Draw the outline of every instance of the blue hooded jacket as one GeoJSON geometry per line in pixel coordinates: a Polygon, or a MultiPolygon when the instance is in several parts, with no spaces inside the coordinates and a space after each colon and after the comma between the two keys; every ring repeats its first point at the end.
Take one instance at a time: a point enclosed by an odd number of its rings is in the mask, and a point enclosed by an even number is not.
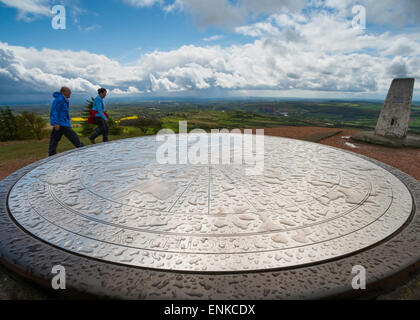
{"type": "Polygon", "coordinates": [[[107,120],[107,119],[104,113],[105,109],[105,106],[102,98],[98,95],[95,99],[94,101],[92,110],[93,110],[98,112],[95,117],[100,117],[105,120],[107,120]]]}
{"type": "Polygon", "coordinates": [[[55,99],[52,104],[52,105],[50,113],[50,122],[51,126],[55,126],[57,124],[64,127],[71,127],[70,121],[69,108],[69,100],[65,97],[59,92],[56,92],[52,95],[55,99]]]}

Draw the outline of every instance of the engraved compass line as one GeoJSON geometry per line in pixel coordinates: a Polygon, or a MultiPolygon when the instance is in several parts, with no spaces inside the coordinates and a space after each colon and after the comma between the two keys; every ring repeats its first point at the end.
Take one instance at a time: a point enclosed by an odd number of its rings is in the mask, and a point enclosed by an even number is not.
{"type": "MultiPolygon", "coordinates": [[[[177,204],[180,199],[190,187],[193,182],[200,176],[200,173],[199,173],[192,178],[191,179],[188,185],[181,194],[174,202],[171,207],[167,212],[171,212],[171,211],[176,204],[177,204]]],[[[163,212],[165,212],[164,210],[163,212]]]]}
{"type": "MultiPolygon", "coordinates": [[[[146,209],[131,205],[127,204],[125,204],[116,200],[107,198],[91,190],[83,181],[83,179],[82,174],[79,174],[79,180],[82,187],[90,193],[99,198],[103,200],[108,201],[113,203],[131,208],[132,208],[145,211],[154,212],[158,213],[167,212],[169,213],[169,211],[157,210],[158,209],[148,208],[146,209]]],[[[196,178],[198,176],[197,174],[196,178]]],[[[190,180],[193,181],[193,180],[194,179],[190,180]]]]}
{"type": "Polygon", "coordinates": [[[208,192],[208,215],[210,215],[211,207],[211,191],[212,175],[212,167],[210,166],[208,167],[209,171],[209,175],[208,192]]]}
{"type": "MultiPolygon", "coordinates": [[[[313,198],[298,204],[287,206],[284,208],[293,208],[301,205],[310,203],[313,200],[317,200],[317,201],[321,198],[325,197],[325,196],[333,191],[335,191],[341,184],[342,180],[342,176],[340,172],[338,174],[339,178],[338,182],[333,184],[333,187],[326,193],[318,197],[314,196],[310,194],[308,195],[313,198]]],[[[265,193],[270,194],[270,195],[275,198],[279,196],[276,194],[260,185],[257,187],[262,190],[264,194],[265,193]]],[[[270,210],[270,211],[278,213],[277,209],[274,208],[270,210]]],[[[249,185],[245,183],[245,185],[249,190],[249,185]]],[[[234,182],[236,180],[230,179],[234,182]]]]}
{"type": "MultiPolygon", "coordinates": [[[[318,202],[320,198],[324,197],[328,194],[337,189],[340,185],[342,181],[342,176],[339,172],[338,174],[339,178],[339,182],[335,184],[334,184],[333,188],[323,195],[318,197],[318,198],[314,196],[310,195],[313,199],[312,200],[317,200],[318,202]]],[[[365,201],[366,201],[369,196],[372,189],[372,185],[370,183],[370,188],[363,201],[352,208],[349,210],[356,209],[365,201]]],[[[219,171],[225,175],[228,179],[232,181],[236,188],[240,192],[238,187],[236,187],[236,181],[232,179],[229,175],[224,172],[223,170],[219,169],[219,171]]],[[[285,207],[286,209],[288,208],[292,208],[300,206],[304,204],[308,204],[311,200],[309,200],[298,204],[285,207]]],[[[260,186],[258,187],[263,190],[262,191],[270,194],[274,198],[278,196],[271,191],[267,190],[260,186]]],[[[264,210],[267,212],[276,213],[282,213],[277,210],[273,208],[272,209],[268,209],[264,210]]],[[[249,203],[254,207],[257,212],[259,212],[246,196],[241,193],[244,198],[246,198],[249,203]]],[[[246,183],[245,186],[248,190],[250,188],[249,187],[246,183]]]]}
{"type": "Polygon", "coordinates": [[[224,171],[219,168],[216,169],[223,174],[228,180],[232,182],[233,185],[235,185],[235,189],[237,189],[239,194],[248,202],[250,206],[252,206],[255,210],[256,212],[260,212],[259,211],[250,201],[241,191],[236,185],[235,181],[226,174],[225,173],[224,171]]]}
{"type": "MultiPolygon", "coordinates": [[[[75,210],[63,203],[57,198],[52,190],[50,185],[48,185],[48,190],[52,198],[62,207],[75,214],[91,221],[94,221],[103,224],[122,229],[132,230],[133,231],[153,234],[181,236],[189,236],[205,238],[229,237],[250,236],[279,233],[280,232],[285,232],[301,230],[301,229],[315,226],[327,223],[340,218],[357,209],[362,206],[369,196],[372,189],[372,184],[367,196],[356,206],[346,211],[341,214],[325,220],[311,224],[307,224],[303,226],[285,229],[275,230],[266,231],[262,232],[238,233],[234,234],[205,234],[183,233],[178,233],[159,231],[142,229],[113,223],[102,220],[86,215],[75,210]]],[[[393,201],[393,191],[391,188],[391,199],[390,206],[393,201]]]]}
{"type": "MultiPolygon", "coordinates": [[[[82,174],[80,174],[79,179],[82,186],[92,194],[106,201],[109,201],[121,205],[133,208],[157,213],[166,212],[170,213],[176,203],[174,203],[168,211],[164,210],[160,210],[149,208],[139,208],[135,206],[122,203],[118,201],[111,199],[106,198],[96,193],[86,186],[83,181],[82,174]]],[[[342,179],[341,173],[338,173],[339,179],[338,183],[334,184],[333,188],[322,196],[317,197],[310,195],[313,199],[312,200],[317,200],[325,196],[329,193],[335,190],[340,186],[342,179]]],[[[224,171],[219,168],[217,168],[220,172],[224,174],[228,179],[232,181],[234,185],[236,184],[236,181],[231,178],[224,171]]],[[[309,200],[299,204],[286,207],[286,208],[290,208],[297,207],[301,205],[309,203],[311,200],[309,200]]],[[[244,194],[240,192],[241,194],[258,213],[258,211],[248,198],[244,194]]],[[[272,197],[277,197],[277,195],[272,192],[267,190],[260,187],[264,192],[271,194],[272,197]]],[[[266,209],[267,212],[279,213],[278,209],[271,208],[273,209],[266,209]]],[[[202,216],[201,212],[197,214],[189,213],[187,215],[193,215],[202,216]]],[[[231,213],[225,213],[222,215],[237,215],[233,212],[231,213]]],[[[208,199],[209,205],[208,211],[210,216],[210,199],[208,199]]],[[[359,207],[360,203],[359,204],[350,209],[356,209],[359,207]]],[[[200,175],[200,173],[194,177],[191,181],[200,175]]],[[[369,192],[373,189],[371,184],[369,192]]],[[[176,201],[177,203],[182,195],[181,195],[176,201]]],[[[209,187],[209,198],[210,196],[210,185],[209,187]]],[[[235,186],[238,192],[240,190],[235,186]]],[[[364,200],[368,199],[366,196],[364,200]]],[[[190,183],[187,188],[192,184],[190,183]]],[[[245,184],[247,188],[249,187],[245,184]]],[[[184,194],[186,190],[182,193],[184,194]]],[[[181,214],[186,214],[185,212],[181,214]]],[[[367,194],[370,195],[370,193],[367,194]]]]}
{"type": "MultiPolygon", "coordinates": [[[[79,180],[82,187],[90,193],[97,197],[110,202],[127,207],[145,211],[160,213],[165,212],[170,214],[170,210],[172,210],[176,203],[175,202],[169,211],[150,208],[140,208],[136,206],[125,204],[116,200],[107,198],[95,192],[89,187],[85,184],[83,178],[84,178],[80,172],[79,176],[79,180]]],[[[188,188],[196,178],[200,176],[201,172],[198,173],[198,174],[193,177],[190,181],[189,185],[186,187],[188,188]]],[[[202,216],[202,214],[198,214],[188,213],[188,215],[195,215],[202,216]]],[[[206,168],[208,167],[206,166],[201,166],[197,165],[196,167],[200,168],[201,169],[205,167],[206,168]]],[[[175,201],[178,202],[182,195],[175,201]]],[[[185,213],[181,213],[183,214],[187,214],[186,211],[185,213]]],[[[185,189],[183,193],[186,191],[185,189]]]]}
{"type": "MultiPolygon", "coordinates": [[[[29,200],[27,192],[26,195],[27,201],[30,203],[31,209],[35,211],[38,215],[46,221],[55,226],[70,233],[77,235],[84,238],[92,240],[98,242],[110,244],[116,246],[124,247],[138,250],[142,250],[156,252],[177,254],[206,255],[243,255],[265,253],[282,251],[295,249],[313,246],[327,242],[345,237],[353,233],[358,232],[368,227],[382,218],[389,210],[392,205],[394,197],[392,188],[391,190],[392,192],[391,199],[392,199],[387,209],[377,218],[368,224],[358,229],[337,237],[322,241],[316,242],[310,244],[280,249],[280,248],[275,249],[254,251],[221,253],[221,252],[210,253],[206,252],[185,252],[165,250],[160,250],[148,248],[135,247],[123,244],[119,244],[107,241],[97,239],[75,232],[56,224],[43,216],[39,212],[32,204],[29,200]]],[[[106,261],[114,261],[111,259],[100,259],[106,261]]],[[[60,246],[58,246],[65,250],[69,250],[60,246]]],[[[46,241],[50,243],[53,241],[46,241]]]]}

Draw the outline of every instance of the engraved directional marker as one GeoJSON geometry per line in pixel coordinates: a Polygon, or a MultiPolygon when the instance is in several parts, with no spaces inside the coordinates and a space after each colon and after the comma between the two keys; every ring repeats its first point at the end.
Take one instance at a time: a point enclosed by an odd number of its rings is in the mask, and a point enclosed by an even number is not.
{"type": "Polygon", "coordinates": [[[406,186],[390,172],[368,161],[349,153],[325,146],[301,141],[271,137],[265,137],[265,163],[263,175],[251,176],[245,175],[245,165],[198,165],[186,164],[162,165],[156,161],[156,152],[161,143],[154,137],[144,137],[103,144],[58,157],[35,168],[20,179],[11,190],[8,201],[10,213],[25,230],[46,242],[65,250],[107,262],[154,269],[200,272],[226,272],[280,269],[318,263],[344,256],[371,246],[390,236],[403,226],[409,218],[413,208],[411,195],[406,186]]]}

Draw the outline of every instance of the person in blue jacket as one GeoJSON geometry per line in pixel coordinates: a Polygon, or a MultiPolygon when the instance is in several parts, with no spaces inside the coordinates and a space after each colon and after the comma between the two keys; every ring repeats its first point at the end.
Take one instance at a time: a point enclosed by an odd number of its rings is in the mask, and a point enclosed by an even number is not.
{"type": "Polygon", "coordinates": [[[94,100],[92,109],[98,113],[95,116],[95,121],[98,126],[96,130],[89,138],[92,144],[95,144],[95,140],[99,135],[103,135],[103,142],[109,141],[108,138],[109,126],[108,128],[107,118],[104,113],[105,111],[105,106],[103,101],[107,94],[107,90],[103,88],[98,90],[98,95],[94,100]]]}
{"type": "Polygon", "coordinates": [[[71,127],[69,110],[70,110],[69,100],[71,95],[71,90],[67,87],[62,87],[60,91],[53,94],[54,99],[50,112],[50,123],[53,128],[50,139],[49,148],[49,156],[52,156],[56,154],[57,146],[63,135],[77,148],[83,147],[84,146],[80,141],[78,136],[71,127]]]}

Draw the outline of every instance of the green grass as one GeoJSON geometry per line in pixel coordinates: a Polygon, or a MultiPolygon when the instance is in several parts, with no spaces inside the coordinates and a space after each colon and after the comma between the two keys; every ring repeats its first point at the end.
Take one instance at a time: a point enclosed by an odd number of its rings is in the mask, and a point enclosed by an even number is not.
{"type": "Polygon", "coordinates": [[[0,145],[0,163],[6,162],[6,161],[10,160],[26,158],[34,158],[32,157],[38,158],[42,155],[48,156],[48,141],[42,140],[44,141],[37,141],[27,140],[29,141],[17,142],[14,144],[0,145]]]}
{"type": "MultiPolygon", "coordinates": [[[[44,139],[40,141],[36,140],[16,141],[15,143],[11,142],[4,145],[0,145],[0,163],[16,159],[35,158],[40,159],[48,156],[49,139],[44,139]]],[[[67,138],[63,137],[60,142],[58,146],[57,151],[59,153],[67,151],[73,149],[74,147],[67,138]]],[[[110,140],[116,140],[133,137],[129,135],[122,135],[120,136],[110,136],[110,140]]],[[[80,137],[81,141],[86,145],[91,145],[90,141],[85,137],[80,137]]],[[[101,136],[96,140],[98,144],[102,141],[101,136]]]]}
{"type": "MultiPolygon", "coordinates": [[[[1,144],[0,145],[0,164],[15,159],[26,159],[30,158],[39,159],[44,158],[48,156],[49,138],[41,140],[35,140],[13,141],[1,144]]],[[[120,135],[113,135],[109,136],[109,140],[118,140],[141,136],[143,135],[138,128],[124,128],[124,134],[120,135]]],[[[63,136],[57,148],[57,153],[59,153],[74,149],[74,147],[68,139],[63,136]]],[[[92,145],[88,138],[79,136],[81,142],[85,145],[92,145]]],[[[102,143],[102,138],[101,136],[96,139],[96,143],[102,143]]],[[[82,128],[73,128],[77,133],[82,128]]],[[[152,134],[149,132],[145,134],[152,134]]]]}

